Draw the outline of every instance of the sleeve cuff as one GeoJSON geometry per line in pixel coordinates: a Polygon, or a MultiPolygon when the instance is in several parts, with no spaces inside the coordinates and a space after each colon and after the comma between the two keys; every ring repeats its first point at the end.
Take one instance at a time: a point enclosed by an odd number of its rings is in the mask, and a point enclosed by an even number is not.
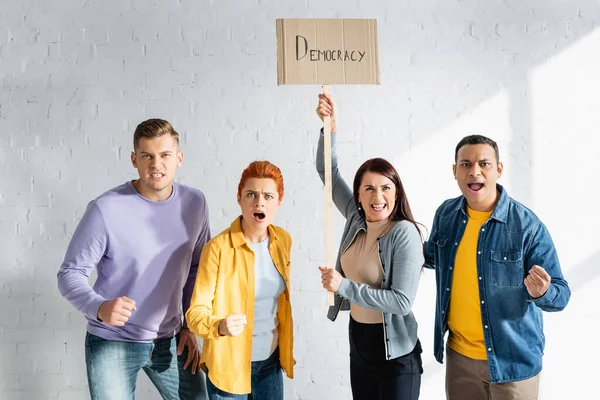
{"type": "Polygon", "coordinates": [[[555,297],[555,293],[556,289],[552,283],[551,283],[548,288],[548,289],[544,295],[538,298],[532,300],[537,306],[541,306],[550,305],[551,303],[551,299],[555,297]]]}
{"type": "Polygon", "coordinates": [[[347,292],[350,287],[350,284],[348,280],[349,279],[343,278],[339,286],[337,291],[335,293],[340,296],[346,298],[348,298],[347,292]]]}
{"type": "Polygon", "coordinates": [[[211,335],[210,339],[217,339],[221,336],[219,332],[219,326],[222,319],[216,319],[213,323],[211,329],[211,335]]]}
{"type": "Polygon", "coordinates": [[[103,303],[107,301],[107,300],[99,296],[96,296],[90,303],[87,309],[87,310],[86,314],[89,319],[101,322],[98,317],[98,312],[100,307],[103,303]]]}

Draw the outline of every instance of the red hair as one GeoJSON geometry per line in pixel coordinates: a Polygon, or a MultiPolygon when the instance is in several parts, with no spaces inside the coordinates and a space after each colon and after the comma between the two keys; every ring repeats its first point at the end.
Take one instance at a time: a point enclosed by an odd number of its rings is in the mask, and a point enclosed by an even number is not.
{"type": "Polygon", "coordinates": [[[279,201],[283,200],[284,188],[283,178],[280,169],[276,166],[268,161],[253,161],[243,172],[238,187],[238,198],[241,198],[241,192],[248,179],[253,178],[260,178],[273,179],[276,185],[279,196],[279,201]]]}

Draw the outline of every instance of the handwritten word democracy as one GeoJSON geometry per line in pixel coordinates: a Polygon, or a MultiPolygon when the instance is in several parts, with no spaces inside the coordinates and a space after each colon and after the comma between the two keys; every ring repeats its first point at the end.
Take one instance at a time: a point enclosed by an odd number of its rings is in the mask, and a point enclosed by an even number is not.
{"type": "Polygon", "coordinates": [[[344,50],[330,50],[308,49],[308,41],[302,35],[296,35],[296,60],[301,60],[309,53],[309,61],[350,61],[361,62],[366,54],[366,51],[350,50],[352,51],[344,50]],[[304,43],[304,52],[301,56],[300,43],[302,40],[304,43]]]}

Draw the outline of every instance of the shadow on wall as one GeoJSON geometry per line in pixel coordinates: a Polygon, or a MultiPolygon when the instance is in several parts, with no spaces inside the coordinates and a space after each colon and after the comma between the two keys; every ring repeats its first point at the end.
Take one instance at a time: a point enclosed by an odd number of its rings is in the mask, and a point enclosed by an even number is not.
{"type": "MultiPolygon", "coordinates": [[[[600,8],[586,0],[577,0],[569,3],[554,0],[535,4],[523,2],[457,2],[435,5],[432,18],[410,21],[411,12],[404,15],[386,15],[387,21],[379,24],[380,52],[383,86],[380,90],[389,94],[384,96],[397,112],[396,116],[401,126],[394,131],[409,133],[411,142],[415,145],[428,140],[430,136],[500,91],[505,90],[509,101],[508,122],[512,137],[509,147],[502,152],[514,155],[519,164],[507,170],[512,182],[513,194],[518,193],[518,200],[526,204],[533,204],[532,146],[533,142],[531,105],[533,98],[529,76],[532,70],[546,62],[595,29],[600,23],[600,8]],[[398,87],[405,87],[406,99],[398,92],[398,87]]],[[[381,106],[370,100],[373,114],[381,106]]],[[[475,133],[486,135],[485,127],[479,132],[464,132],[463,136],[475,133]]],[[[433,7],[424,3],[422,7],[433,7]]]]}
{"type": "MultiPolygon", "coordinates": [[[[368,101],[376,114],[400,109],[413,143],[419,143],[502,89],[507,89],[510,101],[510,123],[514,138],[511,151],[531,160],[531,96],[527,77],[529,72],[595,29],[600,19],[600,12],[593,2],[585,0],[562,1],[551,0],[536,3],[538,9],[526,2],[453,2],[443,7],[436,1],[427,2],[440,7],[433,13],[405,13],[397,22],[391,13],[379,21],[380,51],[384,84],[381,88],[386,100],[368,101]],[[398,46],[398,38],[402,38],[403,46],[398,46]]],[[[71,231],[73,219],[80,216],[89,200],[115,185],[113,174],[121,176],[127,165],[107,131],[122,129],[126,116],[110,118],[103,107],[115,96],[125,104],[139,102],[138,87],[147,73],[143,66],[165,66],[164,71],[151,70],[160,76],[164,87],[180,85],[167,59],[159,51],[142,55],[131,50],[143,47],[143,43],[123,43],[107,40],[93,28],[82,37],[77,35],[61,37],[61,52],[53,46],[48,54],[52,69],[31,62],[27,64],[27,74],[20,73],[22,67],[20,59],[12,72],[2,75],[1,118],[15,148],[2,153],[8,155],[9,173],[4,175],[6,191],[0,196],[0,205],[26,210],[22,225],[35,227],[49,221],[66,226],[63,236],[71,231]],[[110,78],[122,83],[132,76],[133,86],[113,91],[98,83],[110,78]],[[99,49],[100,58],[70,62],[91,47],[99,49]],[[47,82],[57,82],[56,74],[72,86],[67,89],[48,87],[47,82]],[[87,81],[82,65],[97,66],[100,70],[87,81]],[[119,66],[132,64],[143,69],[134,71],[119,66]],[[101,146],[85,145],[95,140],[101,141],[101,146]],[[104,54],[114,54],[115,65],[104,54]],[[78,154],[71,153],[71,147],[80,149],[78,154]],[[23,117],[30,118],[24,126],[23,117]]],[[[15,375],[16,389],[32,394],[31,398],[48,398],[47,388],[63,387],[84,390],[86,385],[65,380],[65,370],[72,372],[74,377],[83,378],[83,317],[72,317],[73,308],[57,294],[55,275],[65,250],[64,241],[49,241],[47,236],[33,235],[33,249],[16,249],[17,253],[28,253],[24,265],[32,273],[11,274],[7,284],[11,293],[1,293],[1,312],[17,313],[15,319],[0,325],[1,366],[6,375],[15,375]],[[30,307],[33,320],[26,322],[30,307]]],[[[57,21],[56,32],[60,32],[61,25],[80,27],[88,21],[100,27],[112,26],[118,36],[131,37],[131,21],[140,21],[139,11],[121,5],[113,16],[109,10],[98,14],[94,7],[80,9],[67,21],[57,21]]],[[[568,278],[574,292],[599,274],[600,252],[573,269],[568,278]]],[[[215,65],[228,65],[240,61],[234,45],[211,57],[215,65]]],[[[264,104],[264,97],[247,91],[242,104],[261,104],[261,108],[284,112],[275,104],[264,104]],[[253,101],[254,96],[262,98],[260,102],[253,101]]],[[[172,100],[172,107],[184,109],[203,88],[200,84],[196,91],[172,100]]],[[[224,8],[218,17],[222,26],[238,19],[236,7],[224,8]]],[[[257,124],[253,110],[248,109],[237,120],[240,126],[257,124]]],[[[275,81],[275,70],[272,75],[256,76],[257,82],[269,89],[275,81]]],[[[526,188],[532,185],[532,176],[530,170],[518,178],[526,188]]],[[[223,95],[223,102],[236,99],[239,92],[232,88],[223,95]]],[[[426,370],[438,371],[444,367],[436,363],[424,366],[426,370]]],[[[219,75],[220,70],[207,71],[206,82],[219,75]]],[[[19,16],[11,17],[20,24],[36,24],[19,16]]],[[[176,19],[181,9],[174,7],[169,19],[176,19]]],[[[257,56],[248,55],[248,63],[257,63],[257,56]]],[[[264,5],[256,2],[257,11],[264,13],[264,5]]],[[[241,110],[233,108],[222,112],[234,114],[241,110]]],[[[523,188],[525,204],[531,200],[523,188]]],[[[45,23],[53,25],[51,12],[45,23]]],[[[38,26],[27,26],[39,34],[38,26]]],[[[369,15],[370,4],[363,13],[369,15]]],[[[298,12],[315,12],[309,8],[298,12]]],[[[189,71],[195,68],[191,59],[189,71]]],[[[394,10],[402,11],[394,2],[394,10]]],[[[194,21],[200,27],[203,21],[194,21]]],[[[361,114],[374,111],[365,109],[361,114]]]]}
{"type": "MultiPolygon", "coordinates": [[[[575,292],[594,281],[600,274],[600,251],[598,251],[583,262],[567,272],[565,278],[569,284],[571,291],[575,292]]],[[[563,272],[565,268],[563,264],[563,272]]]]}
{"type": "MultiPolygon", "coordinates": [[[[387,15],[386,21],[379,23],[380,55],[383,82],[381,90],[391,92],[386,98],[400,114],[398,120],[403,121],[402,112],[410,115],[409,128],[412,140],[418,143],[492,96],[502,89],[509,88],[511,101],[516,103],[510,113],[527,122],[527,112],[521,108],[529,102],[528,72],[543,64],[595,29],[600,21],[600,8],[586,0],[576,0],[568,3],[558,0],[550,0],[537,9],[529,3],[514,3],[507,7],[506,2],[470,2],[448,4],[450,11],[439,5],[438,18],[423,17],[410,21],[410,12],[402,16],[387,15]],[[395,106],[404,93],[397,91],[399,87],[406,89],[409,101],[400,108],[395,106]]],[[[379,109],[380,104],[369,103],[379,109]]],[[[517,135],[521,137],[521,130],[516,130],[517,135]]]]}

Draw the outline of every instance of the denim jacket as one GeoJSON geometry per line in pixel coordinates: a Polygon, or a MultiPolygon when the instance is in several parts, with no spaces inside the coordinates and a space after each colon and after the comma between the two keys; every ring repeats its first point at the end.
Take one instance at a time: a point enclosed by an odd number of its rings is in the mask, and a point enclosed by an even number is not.
{"type": "MultiPolygon", "coordinates": [[[[562,274],[556,250],[547,229],[532,211],[510,197],[501,185],[497,185],[500,196],[494,211],[480,229],[477,247],[477,267],[482,325],[492,384],[523,380],[536,375],[542,368],[542,358],[545,342],[541,310],[550,312],[563,310],[570,298],[570,290],[562,274]],[[544,296],[534,299],[529,295],[523,281],[534,264],[544,268],[551,278],[551,282],[544,296]]],[[[434,341],[434,354],[439,363],[443,362],[444,336],[448,329],[447,318],[452,285],[453,269],[457,250],[463,236],[468,218],[464,196],[445,201],[436,211],[430,237],[426,244],[426,267],[435,269],[437,290],[434,341]]]]}

